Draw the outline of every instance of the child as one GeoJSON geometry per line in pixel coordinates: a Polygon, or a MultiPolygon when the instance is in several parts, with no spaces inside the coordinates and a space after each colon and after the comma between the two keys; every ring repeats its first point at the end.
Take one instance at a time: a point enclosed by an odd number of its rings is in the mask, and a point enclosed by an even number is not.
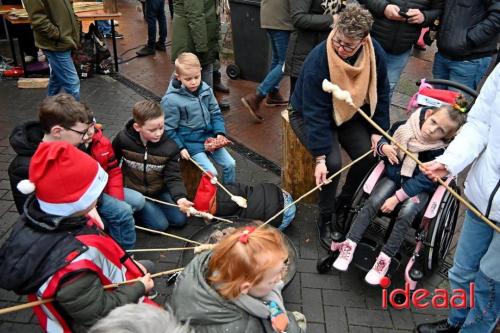
{"type": "MultiPolygon", "coordinates": [[[[395,256],[404,240],[407,231],[415,217],[426,205],[430,194],[437,188],[436,184],[421,172],[414,161],[382,137],[377,146],[377,153],[384,158],[386,163],[385,176],[378,182],[367,201],[354,220],[344,242],[340,243],[332,243],[332,250],[339,250],[340,254],[332,266],[341,271],[346,271],[352,259],[357,244],[361,239],[370,222],[377,214],[378,210],[387,213],[392,212],[398,204],[402,203],[392,232],[372,268],[365,277],[366,282],[372,285],[378,285],[381,278],[386,275],[391,261],[391,257],[395,256]]],[[[449,141],[465,121],[465,115],[448,105],[437,108],[422,108],[415,111],[405,123],[401,122],[395,123],[389,131],[397,142],[401,144],[418,157],[421,162],[428,162],[442,154],[449,141]]]]}
{"type": "Polygon", "coordinates": [[[207,155],[223,167],[223,182],[227,184],[235,182],[235,161],[225,148],[220,148],[210,153],[206,152],[204,144],[207,139],[213,137],[224,140],[225,134],[224,120],[216,99],[211,88],[206,83],[201,81],[201,66],[197,57],[191,53],[181,53],[175,61],[175,78],[171,80],[166,93],[161,102],[162,108],[165,115],[165,124],[168,137],[175,141],[181,150],[181,157],[188,160],[190,156],[199,164],[213,175],[217,176],[217,171],[207,155]]]}
{"type": "Polygon", "coordinates": [[[113,146],[117,159],[122,161],[122,170],[124,178],[124,183],[127,188],[131,188],[147,196],[171,203],[177,203],[181,209],[146,200],[144,208],[137,213],[143,224],[147,227],[162,231],[167,229],[170,225],[180,227],[186,224],[186,216],[182,213],[187,213],[192,203],[186,199],[186,190],[180,174],[179,157],[179,150],[176,144],[164,134],[164,118],[160,106],[154,102],[145,100],[136,103],[132,110],[133,117],[117,135],[113,141],[113,146]]]}
{"type": "Polygon", "coordinates": [[[210,332],[287,332],[291,333],[304,332],[306,328],[300,328],[295,318],[303,315],[286,312],[281,294],[283,286],[282,275],[285,269],[288,253],[280,232],[273,228],[257,228],[249,226],[238,229],[215,246],[214,250],[199,254],[191,261],[178,278],[172,296],[172,304],[176,317],[183,322],[188,322],[199,333],[210,332]]]}
{"type": "Polygon", "coordinates": [[[142,301],[156,304],[143,296],[153,288],[154,283],[149,274],[144,275],[143,266],[130,259],[126,253],[113,239],[101,232],[95,221],[86,214],[94,208],[99,195],[106,185],[108,176],[95,160],[67,142],[42,142],[32,157],[29,168],[29,180],[22,181],[19,185],[19,190],[26,194],[35,191],[35,196],[30,196],[26,203],[24,213],[20,216],[9,237],[0,250],[0,287],[27,296],[30,301],[55,297],[55,301],[33,308],[44,331],[53,332],[86,332],[95,322],[115,308],[124,304],[142,301]],[[113,289],[104,290],[103,285],[120,282],[140,277],[140,281],[113,289]]]}

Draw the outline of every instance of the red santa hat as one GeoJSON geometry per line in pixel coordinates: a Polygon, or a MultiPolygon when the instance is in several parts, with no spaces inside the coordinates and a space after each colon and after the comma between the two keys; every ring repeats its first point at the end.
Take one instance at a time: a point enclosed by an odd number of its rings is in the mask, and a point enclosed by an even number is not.
{"type": "Polygon", "coordinates": [[[29,174],[29,180],[23,180],[17,186],[20,192],[28,194],[34,191],[41,209],[48,214],[66,216],[88,209],[92,204],[99,197],[107,182],[108,175],[93,158],[66,142],[52,142],[48,143],[41,143],[30,161],[29,174]]]}
{"type": "Polygon", "coordinates": [[[458,97],[459,93],[455,91],[439,89],[431,88],[423,88],[419,90],[417,98],[417,102],[419,105],[435,107],[439,107],[445,104],[453,105],[458,97]]]}
{"type": "Polygon", "coordinates": [[[213,181],[212,182],[213,177],[203,173],[193,201],[195,207],[198,211],[207,212],[211,212],[216,196],[217,188],[213,181]]]}

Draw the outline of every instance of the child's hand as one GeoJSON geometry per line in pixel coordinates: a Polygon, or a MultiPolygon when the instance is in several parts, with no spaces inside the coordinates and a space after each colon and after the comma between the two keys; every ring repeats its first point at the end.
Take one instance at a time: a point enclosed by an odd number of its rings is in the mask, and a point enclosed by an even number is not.
{"type": "Polygon", "coordinates": [[[140,278],[139,281],[143,283],[145,288],[145,292],[146,294],[151,290],[154,288],[154,282],[152,278],[150,273],[147,273],[147,274],[140,278]]]}
{"type": "Polygon", "coordinates": [[[399,162],[397,155],[397,152],[394,146],[393,146],[389,144],[385,144],[383,145],[382,145],[381,149],[383,153],[388,159],[389,161],[392,165],[400,163],[399,162]]]}
{"type": "Polygon", "coordinates": [[[187,149],[182,149],[180,152],[181,157],[186,160],[189,160],[190,159],[190,155],[187,149]]]}
{"type": "Polygon", "coordinates": [[[391,196],[391,197],[387,199],[384,203],[381,208],[381,211],[384,213],[389,213],[393,211],[399,202],[399,201],[396,196],[391,196]]]}
{"type": "Polygon", "coordinates": [[[431,162],[424,163],[420,168],[421,171],[429,178],[434,181],[437,181],[438,178],[442,178],[448,175],[450,173],[449,172],[444,164],[435,161],[431,161],[431,162]]]}
{"type": "Polygon", "coordinates": [[[189,217],[190,215],[189,209],[193,206],[193,203],[185,198],[182,198],[177,201],[177,205],[179,205],[179,209],[185,214],[189,217]]]}
{"type": "Polygon", "coordinates": [[[219,134],[215,137],[220,140],[221,140],[225,138],[225,136],[221,134],[219,134]]]}

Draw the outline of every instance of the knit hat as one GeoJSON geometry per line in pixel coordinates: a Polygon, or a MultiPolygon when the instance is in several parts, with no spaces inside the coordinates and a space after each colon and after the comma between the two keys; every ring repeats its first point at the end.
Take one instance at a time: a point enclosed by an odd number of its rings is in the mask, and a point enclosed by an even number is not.
{"type": "Polygon", "coordinates": [[[28,194],[34,191],[40,207],[45,213],[60,216],[67,216],[88,209],[95,200],[99,197],[107,182],[108,175],[100,166],[97,161],[67,142],[52,142],[48,143],[42,142],[30,161],[29,174],[29,180],[23,180],[17,186],[20,192],[28,194]]]}
{"type": "Polygon", "coordinates": [[[213,207],[216,197],[217,188],[212,180],[213,176],[210,176],[205,173],[203,173],[194,198],[193,202],[195,208],[199,211],[204,212],[208,212],[213,213],[213,207]]]}

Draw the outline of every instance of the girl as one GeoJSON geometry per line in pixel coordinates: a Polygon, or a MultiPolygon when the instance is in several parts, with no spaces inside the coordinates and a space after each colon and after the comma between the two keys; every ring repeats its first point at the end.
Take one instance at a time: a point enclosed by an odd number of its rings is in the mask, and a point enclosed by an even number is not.
{"type": "Polygon", "coordinates": [[[196,332],[246,332],[250,333],[267,332],[305,332],[305,319],[301,313],[287,313],[284,307],[281,292],[283,286],[282,275],[286,267],[287,249],[279,231],[273,228],[255,228],[253,225],[238,229],[219,243],[212,251],[208,251],[196,256],[179,277],[172,296],[172,307],[179,320],[189,322],[196,332]],[[303,328],[299,327],[296,317],[303,321],[303,328]]]}
{"type": "MultiPolygon", "coordinates": [[[[385,176],[377,183],[370,196],[354,220],[344,242],[340,243],[332,243],[332,250],[339,250],[340,254],[333,265],[337,270],[346,271],[352,259],[357,244],[361,239],[370,222],[377,214],[378,210],[387,213],[392,212],[398,204],[402,204],[391,234],[372,268],[365,277],[366,282],[372,285],[378,285],[381,278],[385,276],[388,270],[392,257],[396,255],[415,216],[424,208],[431,193],[436,189],[436,184],[421,172],[414,161],[396,147],[391,144],[383,137],[377,144],[377,152],[386,162],[385,176]]],[[[395,123],[389,132],[394,138],[398,142],[415,155],[423,162],[431,161],[443,153],[448,141],[454,136],[465,120],[465,114],[456,110],[453,106],[446,105],[438,108],[422,108],[414,112],[405,123],[401,122],[395,123]]]]}

